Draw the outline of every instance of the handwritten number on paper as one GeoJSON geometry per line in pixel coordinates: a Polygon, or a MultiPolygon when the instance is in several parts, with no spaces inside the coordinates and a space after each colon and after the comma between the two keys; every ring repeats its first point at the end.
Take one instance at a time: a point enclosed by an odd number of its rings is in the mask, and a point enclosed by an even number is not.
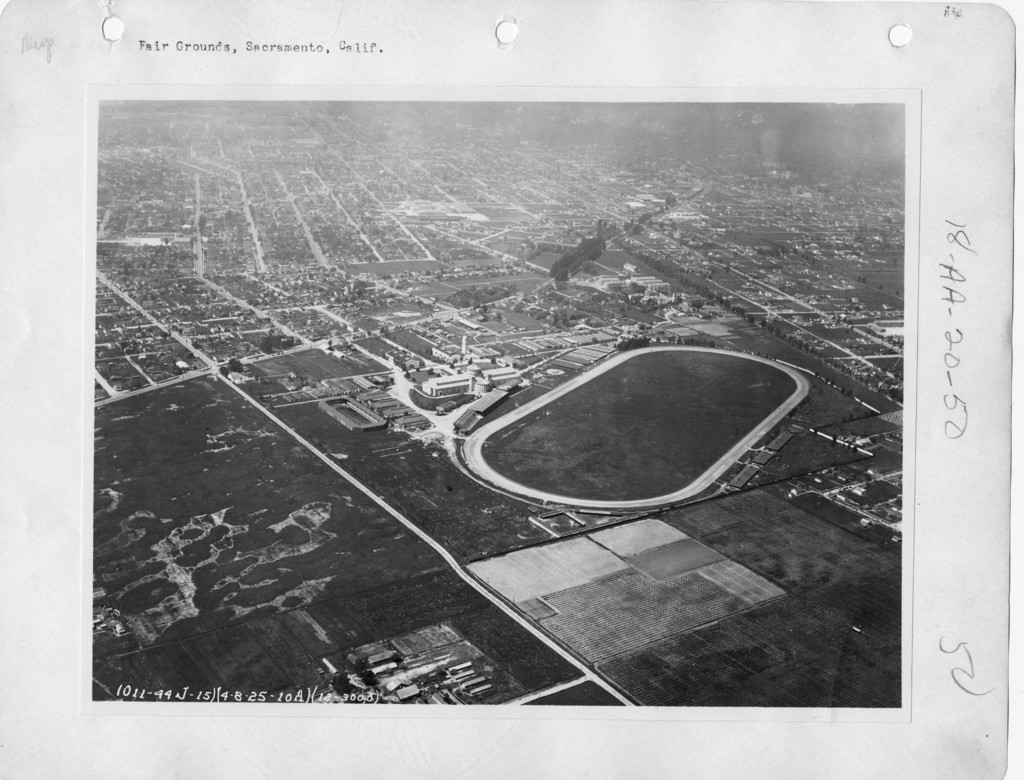
{"type": "MultiPolygon", "coordinates": [[[[951,320],[956,321],[959,307],[967,302],[966,286],[967,276],[957,265],[968,257],[958,255],[963,252],[977,256],[977,251],[973,249],[971,240],[966,230],[967,225],[945,220],[946,224],[954,230],[946,229],[946,241],[950,248],[947,262],[939,262],[941,289],[940,299],[947,305],[947,313],[951,320]]],[[[949,392],[943,395],[943,403],[948,413],[944,422],[944,434],[949,439],[958,439],[966,433],[968,422],[968,406],[962,395],[956,392],[959,376],[957,369],[961,366],[965,337],[964,331],[956,326],[944,332],[945,344],[943,361],[949,392]]]]}
{"type": "Polygon", "coordinates": [[[961,641],[956,646],[951,649],[946,649],[944,642],[944,636],[939,640],[939,648],[942,653],[949,655],[955,654],[961,651],[966,660],[966,668],[962,666],[955,666],[950,671],[951,677],[956,685],[966,693],[975,696],[983,696],[990,693],[995,689],[990,689],[986,691],[975,691],[966,686],[957,673],[973,682],[975,678],[975,671],[973,659],[967,647],[967,643],[961,641]]]}

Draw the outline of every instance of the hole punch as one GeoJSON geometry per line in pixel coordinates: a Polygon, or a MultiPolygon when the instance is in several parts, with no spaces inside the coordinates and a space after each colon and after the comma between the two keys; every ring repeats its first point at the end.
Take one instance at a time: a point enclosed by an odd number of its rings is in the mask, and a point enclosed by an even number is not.
{"type": "Polygon", "coordinates": [[[889,40],[892,46],[896,48],[902,48],[906,46],[910,43],[913,36],[911,28],[906,23],[898,23],[890,28],[888,35],[889,40]]]}
{"type": "Polygon", "coordinates": [[[507,49],[511,48],[517,38],[519,32],[517,22],[513,19],[505,18],[498,22],[495,29],[495,35],[500,49],[507,49]]]}
{"type": "Polygon", "coordinates": [[[105,40],[111,43],[117,42],[123,37],[125,26],[123,21],[118,16],[109,16],[102,21],[101,28],[102,34],[105,40]]]}

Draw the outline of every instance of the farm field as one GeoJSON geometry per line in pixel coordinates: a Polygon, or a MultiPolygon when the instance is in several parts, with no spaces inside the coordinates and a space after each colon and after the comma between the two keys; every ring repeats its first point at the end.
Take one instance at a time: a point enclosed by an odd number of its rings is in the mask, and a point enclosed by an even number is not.
{"type": "Polygon", "coordinates": [[[580,499],[613,501],[647,499],[675,492],[691,484],[799,390],[792,376],[773,366],[726,353],[691,350],[666,350],[638,354],[505,426],[480,433],[482,459],[499,475],[531,489],[580,499]]]}
{"type": "Polygon", "coordinates": [[[96,602],[119,609],[130,631],[125,637],[99,636],[94,647],[94,677],[108,692],[124,682],[148,687],[223,686],[242,691],[289,690],[318,683],[318,657],[452,619],[464,637],[493,659],[508,680],[502,696],[509,698],[570,679],[577,672],[509,619],[454,574],[430,548],[217,380],[202,378],[143,394],[97,409],[93,570],[96,602]],[[499,645],[504,640],[537,663],[538,670],[508,671],[518,663],[499,645]]]}
{"type": "Polygon", "coordinates": [[[645,519],[574,538],[533,547],[470,564],[469,571],[514,604],[525,614],[587,660],[596,663],[698,627],[769,600],[785,596],[785,591],[739,564],[679,533],[659,520],[645,519]]]}
{"type": "Polygon", "coordinates": [[[617,555],[627,557],[689,538],[685,534],[673,527],[654,519],[643,519],[636,522],[610,528],[590,535],[589,539],[610,550],[617,555]]]}
{"type": "Polygon", "coordinates": [[[511,600],[517,602],[572,588],[627,569],[628,565],[619,558],[588,539],[576,538],[561,543],[530,548],[504,556],[493,558],[471,565],[471,570],[479,578],[511,600]]]}
{"type": "Polygon", "coordinates": [[[900,705],[901,635],[900,548],[877,542],[836,512],[817,516],[829,507],[798,500],[795,505],[769,490],[752,490],[662,513],[661,520],[728,558],[701,570],[702,575],[729,587],[733,593],[746,593],[758,605],[729,615],[710,625],[676,633],[599,661],[599,669],[643,704],[665,706],[751,706],[892,707],[900,705]]]}
{"type": "Polygon", "coordinates": [[[853,590],[826,594],[819,599],[791,597],[774,601],[759,608],[724,619],[713,626],[669,638],[599,664],[599,669],[632,694],[641,704],[661,706],[776,707],[899,707],[901,702],[898,596],[898,585],[889,576],[881,584],[874,580],[862,584],[871,591],[866,597],[892,602],[888,590],[895,588],[897,612],[889,611],[885,623],[870,631],[861,620],[867,613],[864,600],[842,605],[841,595],[849,596],[853,590]],[[851,630],[850,625],[858,625],[860,632],[851,630]]]}

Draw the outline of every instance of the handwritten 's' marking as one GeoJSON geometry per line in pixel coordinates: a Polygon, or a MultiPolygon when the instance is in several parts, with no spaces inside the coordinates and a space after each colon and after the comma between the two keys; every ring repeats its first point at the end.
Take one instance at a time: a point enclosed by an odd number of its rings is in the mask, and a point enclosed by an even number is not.
{"type": "Polygon", "coordinates": [[[939,640],[939,647],[940,651],[946,654],[953,654],[962,650],[969,668],[955,667],[949,672],[955,684],[963,691],[973,696],[983,696],[990,693],[995,689],[990,689],[986,691],[974,691],[965,686],[957,676],[957,672],[961,672],[966,677],[973,681],[975,677],[975,671],[972,657],[967,647],[967,643],[961,641],[956,646],[951,649],[946,649],[944,645],[944,636],[939,640]]]}

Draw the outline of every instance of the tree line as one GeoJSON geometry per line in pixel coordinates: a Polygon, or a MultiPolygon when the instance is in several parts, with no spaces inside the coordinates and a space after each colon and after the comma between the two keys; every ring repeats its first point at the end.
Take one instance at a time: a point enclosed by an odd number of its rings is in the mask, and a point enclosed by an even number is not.
{"type": "Polygon", "coordinates": [[[606,242],[600,232],[597,236],[581,239],[580,243],[575,248],[564,253],[555,261],[550,270],[549,275],[557,281],[562,282],[566,281],[586,263],[595,260],[605,252],[606,242]]]}

